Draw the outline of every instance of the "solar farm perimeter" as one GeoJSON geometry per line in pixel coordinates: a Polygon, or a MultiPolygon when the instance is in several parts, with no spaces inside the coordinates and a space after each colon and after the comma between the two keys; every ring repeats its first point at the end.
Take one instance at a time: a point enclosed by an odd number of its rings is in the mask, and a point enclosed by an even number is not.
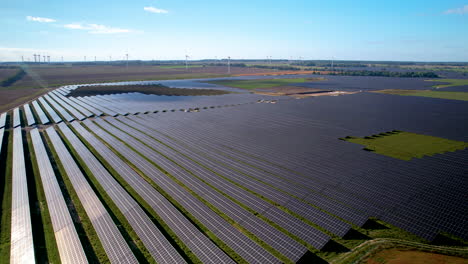
{"type": "MultiPolygon", "coordinates": [[[[58,88],[37,99],[0,116],[0,165],[2,169],[1,263],[97,263],[345,263],[358,261],[371,251],[374,244],[430,251],[467,258],[468,206],[466,193],[468,180],[468,105],[466,101],[362,92],[339,96],[323,96],[298,100],[284,95],[277,97],[246,93],[205,96],[164,96],[129,93],[75,97],[68,96],[79,85],[71,85],[58,88]],[[370,140],[398,132],[405,131],[422,141],[411,148],[418,152],[427,137],[436,142],[451,142],[452,147],[437,146],[432,152],[395,158],[406,146],[385,144],[388,140],[379,140],[378,151],[362,148],[370,140]]],[[[149,83],[133,82],[125,85],[149,83]]]]}

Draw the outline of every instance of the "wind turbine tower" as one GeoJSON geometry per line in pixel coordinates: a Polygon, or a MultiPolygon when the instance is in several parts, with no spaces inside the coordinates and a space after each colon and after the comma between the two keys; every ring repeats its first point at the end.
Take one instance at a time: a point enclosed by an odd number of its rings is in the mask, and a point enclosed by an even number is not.
{"type": "Polygon", "coordinates": [[[128,59],[129,55],[130,54],[126,53],[126,66],[128,70],[128,59]]]}
{"type": "Polygon", "coordinates": [[[231,72],[230,67],[230,61],[231,57],[229,55],[228,57],[228,74],[232,73],[231,72]]]}
{"type": "Polygon", "coordinates": [[[23,63],[24,61],[24,56],[22,54],[21,59],[23,63]]]}
{"type": "Polygon", "coordinates": [[[186,71],[188,71],[188,60],[189,56],[187,55],[185,55],[185,61],[186,67],[186,71]]]}

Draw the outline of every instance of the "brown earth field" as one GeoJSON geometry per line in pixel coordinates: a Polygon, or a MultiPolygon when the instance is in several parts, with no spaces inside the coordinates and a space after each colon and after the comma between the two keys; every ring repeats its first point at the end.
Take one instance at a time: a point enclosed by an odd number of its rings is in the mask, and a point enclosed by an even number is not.
{"type": "Polygon", "coordinates": [[[189,96],[212,95],[217,95],[228,94],[228,91],[209,89],[199,89],[177,88],[173,88],[162,85],[114,85],[110,86],[81,86],[74,90],[66,96],[76,97],[81,96],[105,95],[112,94],[124,93],[133,92],[137,92],[145,94],[163,95],[174,96],[189,96]]]}
{"type": "MultiPolygon", "coordinates": [[[[227,74],[227,67],[212,66],[191,68],[187,72],[184,68],[170,69],[165,69],[158,66],[147,66],[129,65],[129,67],[121,66],[103,65],[69,66],[40,65],[38,66],[31,66],[26,69],[30,73],[9,87],[0,87],[0,113],[8,110],[37,98],[48,91],[47,87],[53,88],[65,85],[84,83],[92,83],[122,81],[153,80],[183,79],[220,77],[231,76],[227,74]]],[[[257,74],[267,72],[270,70],[244,67],[231,67],[231,75],[242,74],[257,74]]],[[[0,81],[5,79],[15,74],[19,69],[0,68],[0,81]]]]}
{"type": "Polygon", "coordinates": [[[0,81],[2,81],[7,78],[17,73],[18,71],[18,69],[4,68],[0,68],[0,81]]]}
{"type": "Polygon", "coordinates": [[[379,252],[369,258],[363,263],[370,264],[435,264],[468,264],[468,259],[461,257],[444,255],[435,253],[432,253],[414,250],[387,249],[379,252]]]}

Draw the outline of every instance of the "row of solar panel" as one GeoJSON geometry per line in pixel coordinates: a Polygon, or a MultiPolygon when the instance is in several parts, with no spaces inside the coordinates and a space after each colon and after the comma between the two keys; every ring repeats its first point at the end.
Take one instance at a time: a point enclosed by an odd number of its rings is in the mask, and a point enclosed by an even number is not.
{"type": "MultiPolygon", "coordinates": [[[[438,182],[433,180],[427,180],[428,169],[447,168],[446,160],[440,161],[425,159],[407,163],[391,165],[391,163],[402,163],[384,157],[382,161],[388,163],[388,166],[382,166],[383,164],[371,154],[360,151],[356,148],[347,150],[354,155],[344,155],[343,150],[348,148],[336,139],[341,136],[332,129],[328,129],[335,140],[325,141],[323,145],[311,139],[315,147],[310,149],[306,156],[292,156],[281,149],[280,151],[262,147],[267,146],[258,143],[266,133],[248,133],[249,137],[256,136],[256,138],[238,137],[246,133],[236,131],[227,125],[220,133],[219,126],[220,120],[225,120],[228,115],[230,121],[238,126],[249,123],[250,120],[245,120],[246,115],[255,121],[252,125],[260,126],[256,130],[260,129],[270,122],[275,122],[271,117],[266,118],[255,114],[260,110],[257,106],[256,110],[248,109],[235,109],[243,119],[241,123],[233,120],[233,110],[227,111],[223,110],[212,112],[201,121],[194,118],[193,122],[188,122],[181,119],[182,115],[172,116],[180,122],[160,123],[167,119],[161,116],[158,118],[159,128],[170,127],[169,133],[174,136],[173,126],[178,126],[183,130],[188,127],[200,127],[192,124],[204,123],[200,134],[209,141],[213,142],[216,137],[222,135],[218,143],[222,142],[226,145],[234,146],[243,148],[242,154],[247,154],[250,158],[252,153],[257,157],[249,160],[261,160],[265,158],[278,164],[292,165],[302,173],[294,173],[296,179],[305,179],[300,184],[312,183],[311,189],[340,202],[339,204],[347,204],[367,214],[363,215],[381,216],[386,213],[384,209],[400,200],[408,200],[415,192],[419,192],[424,186],[437,188],[438,182]],[[362,168],[376,169],[376,173],[386,175],[377,177],[363,171],[362,168]],[[330,155],[335,155],[339,152],[344,158],[340,160],[331,160],[326,157],[330,155]],[[210,133],[210,122],[218,123],[216,133],[210,133]],[[364,197],[369,187],[375,188],[375,194],[364,197]],[[414,175],[416,167],[419,175],[415,180],[414,175]],[[302,175],[312,176],[308,182],[302,175]],[[381,187],[390,186],[387,192],[381,187]],[[390,168],[396,168],[387,173],[383,173],[390,168]],[[372,198],[380,194],[382,199],[372,198]],[[411,168],[405,169],[409,164],[413,164],[411,168]],[[383,183],[375,181],[380,179],[384,179],[383,183]],[[370,178],[363,179],[364,175],[370,178]],[[423,161],[429,162],[423,165],[423,161]],[[269,120],[263,123],[262,120],[269,120]],[[303,157],[307,157],[306,162],[303,157]],[[433,164],[429,168],[428,164],[433,164]],[[249,112],[248,116],[245,111],[249,112]]],[[[275,119],[280,120],[287,126],[295,127],[302,126],[305,130],[313,128],[303,125],[311,122],[303,118],[295,118],[311,111],[304,111],[284,119],[275,114],[275,119]],[[295,123],[290,123],[292,119],[295,123]]],[[[440,179],[452,179],[453,175],[466,173],[460,162],[449,166],[454,166],[454,170],[438,170],[433,174],[440,179]]],[[[201,140],[196,133],[200,129],[190,129],[190,135],[192,142],[200,142],[201,140]]],[[[429,237],[437,233],[440,228],[444,228],[444,224],[434,222],[434,230],[429,237]]],[[[268,135],[281,132],[280,127],[269,126],[268,135]]],[[[433,211],[442,210],[431,205],[427,210],[423,205],[420,210],[433,211]]],[[[460,178],[458,178],[459,186],[467,186],[460,178]]],[[[285,109],[289,111],[295,108],[288,105],[285,109]]],[[[451,222],[445,221],[446,225],[454,226],[451,222]]],[[[449,194],[441,194],[441,199],[449,194]]],[[[452,228],[454,232],[459,228],[452,228]]],[[[320,126],[326,126],[323,122],[320,126]]],[[[327,206],[322,204],[318,207],[327,206]]],[[[205,151],[206,154],[212,151],[205,151]]],[[[329,211],[334,210],[323,208],[329,211]]],[[[271,116],[271,112],[266,114],[271,116]]],[[[445,203],[445,207],[449,204],[445,203]]]]}

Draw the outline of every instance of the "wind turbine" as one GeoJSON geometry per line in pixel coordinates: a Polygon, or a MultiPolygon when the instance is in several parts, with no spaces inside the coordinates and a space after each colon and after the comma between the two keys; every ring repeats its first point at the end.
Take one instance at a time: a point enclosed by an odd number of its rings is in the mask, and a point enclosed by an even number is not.
{"type": "Polygon", "coordinates": [[[126,54],[125,53],[126,57],[126,67],[128,70],[128,56],[129,58],[128,50],[126,54]]]}
{"type": "Polygon", "coordinates": [[[230,67],[230,61],[231,57],[229,55],[228,57],[228,74],[232,73],[231,72],[230,67]]]}
{"type": "Polygon", "coordinates": [[[86,56],[84,56],[84,62],[86,62],[86,56]]]}
{"type": "Polygon", "coordinates": [[[188,60],[189,56],[187,55],[185,55],[185,61],[186,67],[186,71],[188,71],[188,60]]]}
{"type": "Polygon", "coordinates": [[[22,54],[21,59],[23,63],[24,61],[24,56],[22,54]]]}

